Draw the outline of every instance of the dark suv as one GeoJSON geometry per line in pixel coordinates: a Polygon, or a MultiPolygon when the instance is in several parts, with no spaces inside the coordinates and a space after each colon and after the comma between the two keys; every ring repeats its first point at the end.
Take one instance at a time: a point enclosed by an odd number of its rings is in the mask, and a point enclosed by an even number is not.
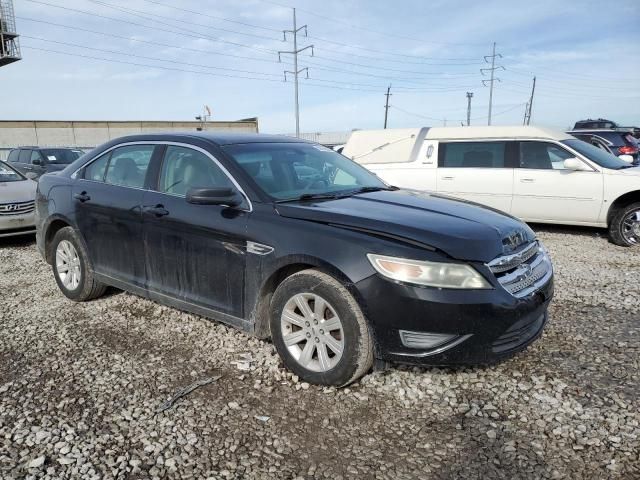
{"type": "Polygon", "coordinates": [[[14,149],[10,151],[7,161],[15,168],[22,173],[32,178],[37,178],[46,173],[60,171],[83,155],[84,151],[74,148],[26,146],[14,149]]]}
{"type": "Polygon", "coordinates": [[[388,185],[353,161],[321,145],[280,136],[183,133],[132,136],[114,140],[89,153],[59,173],[41,176],[36,201],[37,246],[51,268],[61,292],[73,301],[85,301],[102,295],[108,285],[227,323],[264,338],[271,337],[285,365],[306,381],[342,386],[365,374],[375,359],[420,364],[460,364],[491,363],[523,349],[541,335],[553,293],[553,269],[547,253],[528,226],[513,217],[490,208],[429,193],[399,189],[388,185]]]}
{"type": "Polygon", "coordinates": [[[632,128],[617,127],[615,128],[583,129],[576,129],[566,132],[577,138],[591,144],[612,154],[634,165],[640,164],[638,139],[634,138],[634,132],[632,128]]]}

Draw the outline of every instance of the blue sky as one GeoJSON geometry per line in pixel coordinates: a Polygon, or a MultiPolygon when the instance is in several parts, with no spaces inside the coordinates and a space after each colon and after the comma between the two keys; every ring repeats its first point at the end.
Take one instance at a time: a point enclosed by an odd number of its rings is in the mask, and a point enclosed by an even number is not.
{"type": "MultiPolygon", "coordinates": [[[[261,132],[294,132],[293,83],[283,81],[283,69],[292,70],[292,64],[278,62],[277,50],[292,50],[291,36],[283,43],[281,30],[291,28],[293,6],[297,7],[298,24],[307,24],[309,37],[300,39],[300,46],[314,44],[314,57],[307,51],[300,55],[300,68],[309,67],[309,78],[300,81],[301,127],[302,132],[331,131],[383,127],[385,86],[392,85],[389,127],[402,127],[458,124],[466,118],[466,91],[473,91],[472,124],[487,124],[488,88],[482,86],[483,56],[490,54],[493,40],[497,42],[499,77],[494,93],[494,124],[521,124],[534,73],[537,77],[532,123],[564,129],[583,117],[606,117],[628,125],[640,125],[640,8],[639,0],[599,1],[429,1],[261,0],[14,0],[24,60],[0,69],[1,100],[0,119],[134,120],[190,120],[208,104],[217,120],[229,120],[259,116],[261,132]]],[[[290,62],[290,56],[282,55],[283,62],[290,62]]]]}

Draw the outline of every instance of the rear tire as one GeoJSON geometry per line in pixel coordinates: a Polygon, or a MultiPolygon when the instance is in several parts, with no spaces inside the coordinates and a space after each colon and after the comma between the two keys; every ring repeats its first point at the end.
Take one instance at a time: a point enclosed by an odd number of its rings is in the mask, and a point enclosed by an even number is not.
{"type": "Polygon", "coordinates": [[[636,202],[616,210],[610,222],[609,229],[609,236],[612,243],[625,247],[640,246],[640,202],[636,202]],[[634,218],[636,219],[634,223],[634,218]]]}
{"type": "Polygon", "coordinates": [[[65,227],[56,232],[50,247],[50,255],[54,276],[59,288],[66,297],[77,302],[87,301],[103,295],[107,286],[95,280],[88,255],[84,243],[72,227],[65,227]]]}
{"type": "Polygon", "coordinates": [[[274,344],[286,367],[305,381],[316,384],[336,386],[344,386],[360,378],[373,366],[373,340],[366,320],[358,304],[352,295],[338,280],[327,274],[317,270],[309,269],[294,274],[284,280],[275,291],[271,304],[270,321],[271,333],[274,344]]]}

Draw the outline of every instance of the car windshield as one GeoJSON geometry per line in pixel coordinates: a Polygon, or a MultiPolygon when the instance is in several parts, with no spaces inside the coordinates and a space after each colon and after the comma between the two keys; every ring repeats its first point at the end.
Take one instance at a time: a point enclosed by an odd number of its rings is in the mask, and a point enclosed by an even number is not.
{"type": "Polygon", "coordinates": [[[605,168],[617,170],[631,166],[626,162],[611,154],[597,147],[578,139],[570,139],[568,140],[563,140],[562,143],[568,146],[600,166],[605,168]]]}
{"type": "Polygon", "coordinates": [[[47,162],[53,164],[70,164],[84,154],[81,150],[61,149],[42,149],[41,151],[45,158],[47,162]]]}
{"type": "Polygon", "coordinates": [[[390,189],[379,178],[356,163],[330,149],[320,145],[303,143],[251,143],[230,145],[222,147],[255,182],[267,194],[276,201],[283,201],[324,196],[328,197],[353,194],[360,191],[390,189]]]}
{"type": "Polygon", "coordinates": [[[25,178],[15,170],[4,162],[0,162],[0,183],[20,181],[25,180],[25,178]]]}

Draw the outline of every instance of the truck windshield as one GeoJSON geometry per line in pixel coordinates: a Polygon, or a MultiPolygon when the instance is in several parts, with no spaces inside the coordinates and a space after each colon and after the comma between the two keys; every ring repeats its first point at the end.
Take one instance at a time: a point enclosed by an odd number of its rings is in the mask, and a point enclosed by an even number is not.
{"type": "Polygon", "coordinates": [[[321,145],[290,142],[292,143],[255,143],[228,145],[223,148],[235,161],[255,182],[260,188],[274,200],[289,200],[301,198],[313,198],[337,196],[366,191],[389,189],[379,178],[359,165],[334,151],[321,145]]]}
{"type": "Polygon", "coordinates": [[[41,149],[42,154],[48,163],[55,164],[70,164],[81,156],[83,152],[78,150],[64,149],[41,149]]]}
{"type": "Polygon", "coordinates": [[[569,139],[561,142],[583,155],[588,159],[605,168],[617,170],[619,169],[628,168],[630,165],[626,162],[611,154],[597,147],[578,139],[569,139]]]}
{"type": "Polygon", "coordinates": [[[24,177],[4,162],[0,162],[0,183],[20,181],[25,180],[25,177],[24,177]]]}

